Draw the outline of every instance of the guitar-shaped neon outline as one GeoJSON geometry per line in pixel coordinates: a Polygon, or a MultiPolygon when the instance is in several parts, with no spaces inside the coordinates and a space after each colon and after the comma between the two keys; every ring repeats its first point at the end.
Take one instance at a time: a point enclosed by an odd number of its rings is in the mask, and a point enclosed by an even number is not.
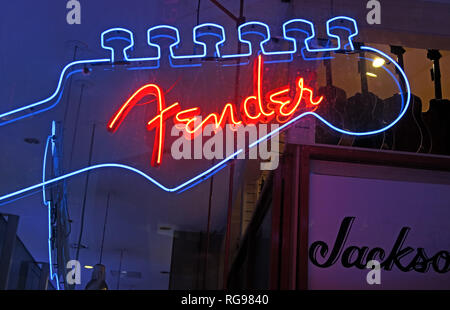
{"type": "MultiPolygon", "coordinates": [[[[67,79],[71,75],[82,71],[81,69],[70,71],[73,67],[80,65],[84,66],[88,65],[111,64],[122,62],[130,63],[157,62],[157,66],[151,68],[158,68],[161,57],[160,47],[152,41],[159,35],[155,35],[158,31],[167,30],[174,32],[170,37],[176,40],[170,47],[170,56],[173,60],[200,59],[206,55],[206,44],[198,40],[202,35],[209,34],[218,35],[221,39],[215,46],[215,56],[228,59],[252,55],[252,43],[243,37],[247,32],[248,27],[260,26],[266,30],[261,34],[265,39],[260,42],[260,49],[263,55],[269,56],[292,55],[298,52],[305,57],[305,50],[309,53],[342,51],[344,50],[351,51],[355,50],[352,40],[358,33],[357,24],[353,18],[342,16],[338,16],[328,20],[326,24],[328,36],[336,39],[337,45],[329,47],[314,47],[312,40],[316,37],[313,23],[304,19],[293,19],[283,23],[283,39],[290,42],[290,49],[282,51],[270,51],[265,48],[270,38],[269,26],[260,22],[248,22],[239,26],[238,31],[238,38],[242,44],[248,48],[247,52],[229,55],[222,53],[221,48],[226,40],[224,28],[218,24],[210,23],[201,24],[193,28],[193,42],[203,51],[199,54],[187,55],[177,55],[176,48],[180,41],[179,30],[175,27],[166,25],[154,26],[147,31],[148,44],[157,50],[157,56],[141,58],[130,58],[127,53],[135,45],[132,32],[123,28],[114,28],[104,31],[101,35],[101,47],[111,51],[111,57],[109,58],[74,61],[65,66],[60,75],[56,90],[50,97],[8,112],[0,114],[0,127],[27,117],[50,110],[57,105],[62,95],[63,87],[63,78],[67,79]],[[122,51],[121,60],[117,61],[118,56],[114,48],[108,46],[109,42],[117,39],[124,40],[129,43],[122,51]],[[309,35],[304,41],[304,49],[299,49],[295,37],[289,34],[294,31],[299,31],[309,35]],[[341,37],[332,33],[333,29],[344,29],[349,31],[348,43],[341,47],[341,37]],[[57,101],[51,105],[30,113],[26,111],[44,105],[58,97],[57,101]],[[115,36],[118,32],[128,33],[129,39],[115,36]],[[353,29],[341,26],[342,22],[349,22],[353,25],[353,29]],[[210,29],[215,29],[219,34],[215,33],[210,29]],[[206,28],[206,32],[200,32],[206,28]]],[[[223,168],[231,160],[244,151],[240,149],[203,172],[174,187],[167,187],[139,169],[124,164],[110,163],[99,164],[87,167],[47,180],[44,172],[42,182],[5,195],[0,196],[0,202],[40,188],[44,190],[46,186],[85,172],[101,168],[120,168],[136,173],[163,190],[169,192],[181,192],[196,185],[223,168]]],[[[268,139],[305,116],[312,115],[332,129],[343,134],[358,136],[365,136],[378,134],[392,127],[402,118],[409,106],[411,94],[409,82],[404,71],[395,60],[386,54],[372,47],[361,46],[359,50],[373,52],[385,58],[397,68],[403,78],[406,89],[406,101],[403,91],[394,75],[387,68],[383,67],[395,80],[399,89],[402,99],[402,109],[396,119],[381,129],[364,132],[353,132],[338,128],[313,111],[305,112],[293,118],[268,134],[249,144],[249,149],[268,139]]],[[[375,59],[366,58],[371,62],[375,59]]]]}

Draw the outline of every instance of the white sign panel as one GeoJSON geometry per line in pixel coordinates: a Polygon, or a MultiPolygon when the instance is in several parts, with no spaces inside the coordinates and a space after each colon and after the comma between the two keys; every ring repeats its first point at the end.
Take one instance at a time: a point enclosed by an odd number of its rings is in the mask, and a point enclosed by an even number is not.
{"type": "Polygon", "coordinates": [[[310,178],[308,289],[450,289],[450,185],[446,184],[417,182],[312,174],[310,178]],[[381,265],[374,265],[377,270],[367,269],[367,263],[371,260],[376,260],[381,265]]]}

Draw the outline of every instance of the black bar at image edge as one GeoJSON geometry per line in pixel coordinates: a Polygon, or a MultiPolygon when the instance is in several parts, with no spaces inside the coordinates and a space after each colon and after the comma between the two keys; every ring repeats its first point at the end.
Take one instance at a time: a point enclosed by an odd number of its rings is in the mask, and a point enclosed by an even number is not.
{"type": "Polygon", "coordinates": [[[84,302],[109,303],[119,307],[123,305],[125,310],[129,310],[129,307],[138,304],[145,308],[149,307],[154,308],[173,306],[177,308],[191,307],[216,309],[214,308],[225,308],[237,306],[253,306],[269,308],[271,306],[285,306],[289,309],[295,306],[307,305],[328,306],[333,309],[339,304],[357,306],[361,302],[367,302],[371,305],[379,305],[381,310],[391,300],[399,302],[404,306],[425,300],[436,302],[440,299],[446,302],[450,296],[450,291],[384,291],[380,290],[364,291],[274,291],[256,290],[234,291],[114,291],[88,291],[77,290],[73,291],[0,291],[0,298],[5,302],[8,298],[14,306],[22,302],[42,304],[47,303],[55,305],[55,301],[64,307],[64,303],[73,306],[82,306],[84,302]]]}

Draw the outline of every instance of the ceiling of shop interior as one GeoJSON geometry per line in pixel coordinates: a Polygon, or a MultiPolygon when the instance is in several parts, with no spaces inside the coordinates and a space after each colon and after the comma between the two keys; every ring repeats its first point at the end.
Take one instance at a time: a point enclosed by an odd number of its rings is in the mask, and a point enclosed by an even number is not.
{"type": "MultiPolygon", "coordinates": [[[[142,0],[82,1],[82,24],[70,26],[65,23],[66,2],[48,0],[36,1],[20,0],[3,3],[0,24],[0,112],[4,112],[34,100],[45,98],[54,90],[61,68],[73,59],[74,45],[82,46],[83,53],[97,57],[109,57],[108,52],[100,48],[99,34],[106,29],[113,27],[123,27],[133,30],[136,36],[144,36],[149,27],[160,24],[172,24],[189,31],[196,23],[197,0],[146,1],[142,0]]],[[[104,244],[103,261],[108,270],[107,282],[110,288],[117,288],[117,275],[112,275],[110,271],[119,269],[121,252],[123,253],[122,270],[141,273],[141,278],[124,278],[120,280],[120,289],[168,289],[169,274],[160,272],[169,271],[172,242],[170,231],[160,231],[159,226],[168,226],[175,230],[195,231],[206,230],[207,225],[209,182],[204,182],[181,194],[166,193],[132,173],[111,170],[92,172],[89,177],[84,228],[82,243],[86,248],[80,251],[81,265],[95,265],[99,259],[107,199],[110,194],[110,204],[104,244]]],[[[0,127],[0,195],[39,181],[42,176],[42,160],[44,152],[45,140],[49,133],[52,116],[43,114],[33,121],[26,119],[10,126],[0,127]],[[41,143],[31,144],[23,141],[27,138],[37,139],[41,143]]],[[[42,196],[39,191],[32,195],[0,207],[0,212],[20,215],[19,235],[37,261],[47,261],[47,212],[42,203],[42,196]]],[[[245,0],[244,14],[248,20],[259,20],[275,25],[294,16],[289,3],[278,1],[245,0]]],[[[223,231],[225,227],[229,170],[224,169],[215,175],[212,214],[212,230],[223,231]]],[[[86,175],[80,175],[70,180],[69,211],[73,223],[69,244],[75,244],[78,238],[86,175]]],[[[234,22],[209,1],[201,0],[199,22],[216,22],[228,29],[234,29],[234,22]]],[[[73,143],[73,161],[86,162],[89,154],[89,143],[81,143],[79,135],[73,143]]],[[[83,105],[94,105],[98,99],[95,88],[95,81],[87,81],[88,88],[83,97],[83,105]]],[[[80,83],[74,82],[70,99],[71,107],[69,119],[74,117],[80,93],[80,83]]],[[[80,119],[85,121],[80,129],[89,137],[93,122],[88,121],[93,117],[87,109],[81,111],[80,119]]],[[[318,8],[315,13],[325,19],[332,17],[328,1],[314,1],[318,8]]],[[[221,3],[234,13],[238,13],[239,0],[222,0],[221,3]]],[[[93,153],[94,162],[107,147],[99,138],[93,153]]],[[[75,130],[73,122],[66,122],[63,127],[71,142],[75,130]]],[[[81,289],[90,278],[90,271],[83,268],[81,289]]],[[[135,38],[138,46],[145,46],[142,38],[135,38]]],[[[134,156],[150,157],[146,152],[134,156]]],[[[243,168],[239,165],[237,174],[242,173],[243,168]]],[[[340,7],[339,12],[343,14],[345,8],[340,7]]],[[[301,10],[297,2],[297,12],[301,10]]],[[[306,14],[304,18],[312,18],[306,14]]]]}

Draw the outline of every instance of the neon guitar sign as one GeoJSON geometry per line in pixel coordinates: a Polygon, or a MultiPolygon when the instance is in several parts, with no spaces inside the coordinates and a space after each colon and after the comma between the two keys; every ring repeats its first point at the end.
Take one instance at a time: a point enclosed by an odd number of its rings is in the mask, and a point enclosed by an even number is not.
{"type": "MultiPolygon", "coordinates": [[[[237,127],[242,125],[266,123],[276,123],[280,126],[247,146],[251,148],[277,134],[305,116],[314,116],[332,130],[348,135],[365,136],[381,133],[395,125],[402,117],[408,108],[410,100],[410,88],[408,80],[402,68],[388,55],[372,47],[362,45],[356,50],[353,40],[358,33],[356,21],[350,17],[339,16],[326,21],[328,39],[333,39],[333,45],[319,46],[313,42],[316,37],[313,23],[304,19],[292,19],[282,25],[283,40],[287,43],[284,50],[272,50],[268,44],[271,38],[270,27],[262,22],[248,22],[238,27],[238,39],[244,48],[240,54],[227,54],[223,49],[223,45],[226,41],[225,29],[218,24],[206,23],[193,28],[192,34],[197,53],[182,56],[177,47],[181,40],[178,29],[172,26],[162,25],[150,28],[147,32],[147,43],[155,52],[153,56],[130,58],[134,44],[133,32],[123,28],[109,29],[101,34],[101,46],[110,52],[110,58],[79,60],[70,63],[62,69],[55,92],[47,98],[0,114],[0,127],[25,119],[31,116],[51,110],[60,102],[65,82],[69,76],[80,73],[87,68],[103,66],[113,67],[123,64],[158,69],[163,58],[162,48],[157,42],[158,37],[170,37],[173,41],[168,50],[170,63],[173,67],[192,66],[202,70],[201,60],[207,56],[208,45],[201,40],[204,35],[213,35],[219,39],[213,47],[215,57],[222,60],[237,59],[245,59],[259,53],[249,65],[255,67],[252,81],[254,85],[253,92],[246,93],[244,99],[239,102],[215,102],[213,97],[211,102],[222,107],[211,113],[203,113],[200,107],[184,98],[179,98],[175,101],[166,102],[166,94],[156,80],[143,84],[139,88],[131,89],[128,98],[118,98],[111,109],[110,115],[105,116],[106,129],[113,138],[129,122],[127,116],[134,108],[139,100],[146,96],[156,97],[157,112],[147,118],[146,125],[147,130],[156,133],[152,150],[152,165],[157,166],[163,162],[163,150],[166,126],[169,121],[179,126],[183,126],[185,131],[193,136],[201,132],[204,126],[212,123],[218,131],[226,124],[231,124],[237,127]],[[353,131],[337,126],[318,113],[317,108],[327,104],[327,98],[319,94],[301,74],[297,75],[293,84],[273,85],[272,89],[262,91],[261,84],[264,80],[263,68],[277,57],[302,57],[306,60],[323,58],[325,52],[330,55],[357,52],[373,54],[393,64],[398,71],[405,89],[402,89],[396,80],[402,99],[402,108],[395,119],[381,127],[368,131],[353,131]],[[263,38],[255,47],[246,36],[258,27],[263,38]],[[118,40],[127,43],[120,51],[112,43],[118,40]],[[295,38],[298,33],[306,34],[306,39],[300,42],[295,38]],[[345,39],[337,33],[344,29],[348,34],[345,39]],[[203,117],[201,123],[195,124],[199,117],[203,117]]],[[[245,150],[239,148],[236,152],[205,170],[201,171],[175,186],[166,186],[147,173],[132,166],[114,162],[101,163],[72,171],[51,179],[43,179],[35,184],[0,196],[1,202],[85,172],[101,168],[119,168],[137,173],[163,190],[169,192],[178,192],[198,184],[245,150]]],[[[375,59],[367,58],[370,62],[375,59]]]]}
{"type": "Polygon", "coordinates": [[[230,124],[235,127],[245,124],[268,123],[274,118],[280,123],[284,123],[293,117],[294,113],[298,111],[304,102],[304,108],[314,111],[317,105],[323,101],[323,95],[314,100],[314,91],[304,85],[304,78],[298,77],[295,84],[296,87],[294,99],[289,98],[290,89],[288,85],[269,92],[266,96],[262,93],[263,63],[262,55],[259,55],[255,66],[256,76],[254,82],[255,86],[254,94],[246,97],[241,104],[241,120],[238,121],[236,105],[231,103],[226,103],[220,114],[214,113],[208,114],[199,124],[195,124],[201,109],[197,107],[181,110],[180,102],[176,102],[166,107],[164,95],[160,87],[156,84],[147,84],[138,89],[120,108],[114,115],[108,125],[108,130],[112,131],[116,131],[129,113],[137,103],[145,96],[152,95],[156,97],[158,114],[147,123],[147,130],[156,130],[152,159],[152,165],[156,166],[162,163],[162,152],[164,145],[166,122],[168,118],[172,116],[175,124],[182,124],[186,133],[196,136],[206,125],[210,124],[214,125],[216,130],[223,128],[226,124],[230,124]],[[269,102],[265,103],[265,97],[269,98],[269,102]],[[250,112],[251,104],[255,112],[250,112]]]}

